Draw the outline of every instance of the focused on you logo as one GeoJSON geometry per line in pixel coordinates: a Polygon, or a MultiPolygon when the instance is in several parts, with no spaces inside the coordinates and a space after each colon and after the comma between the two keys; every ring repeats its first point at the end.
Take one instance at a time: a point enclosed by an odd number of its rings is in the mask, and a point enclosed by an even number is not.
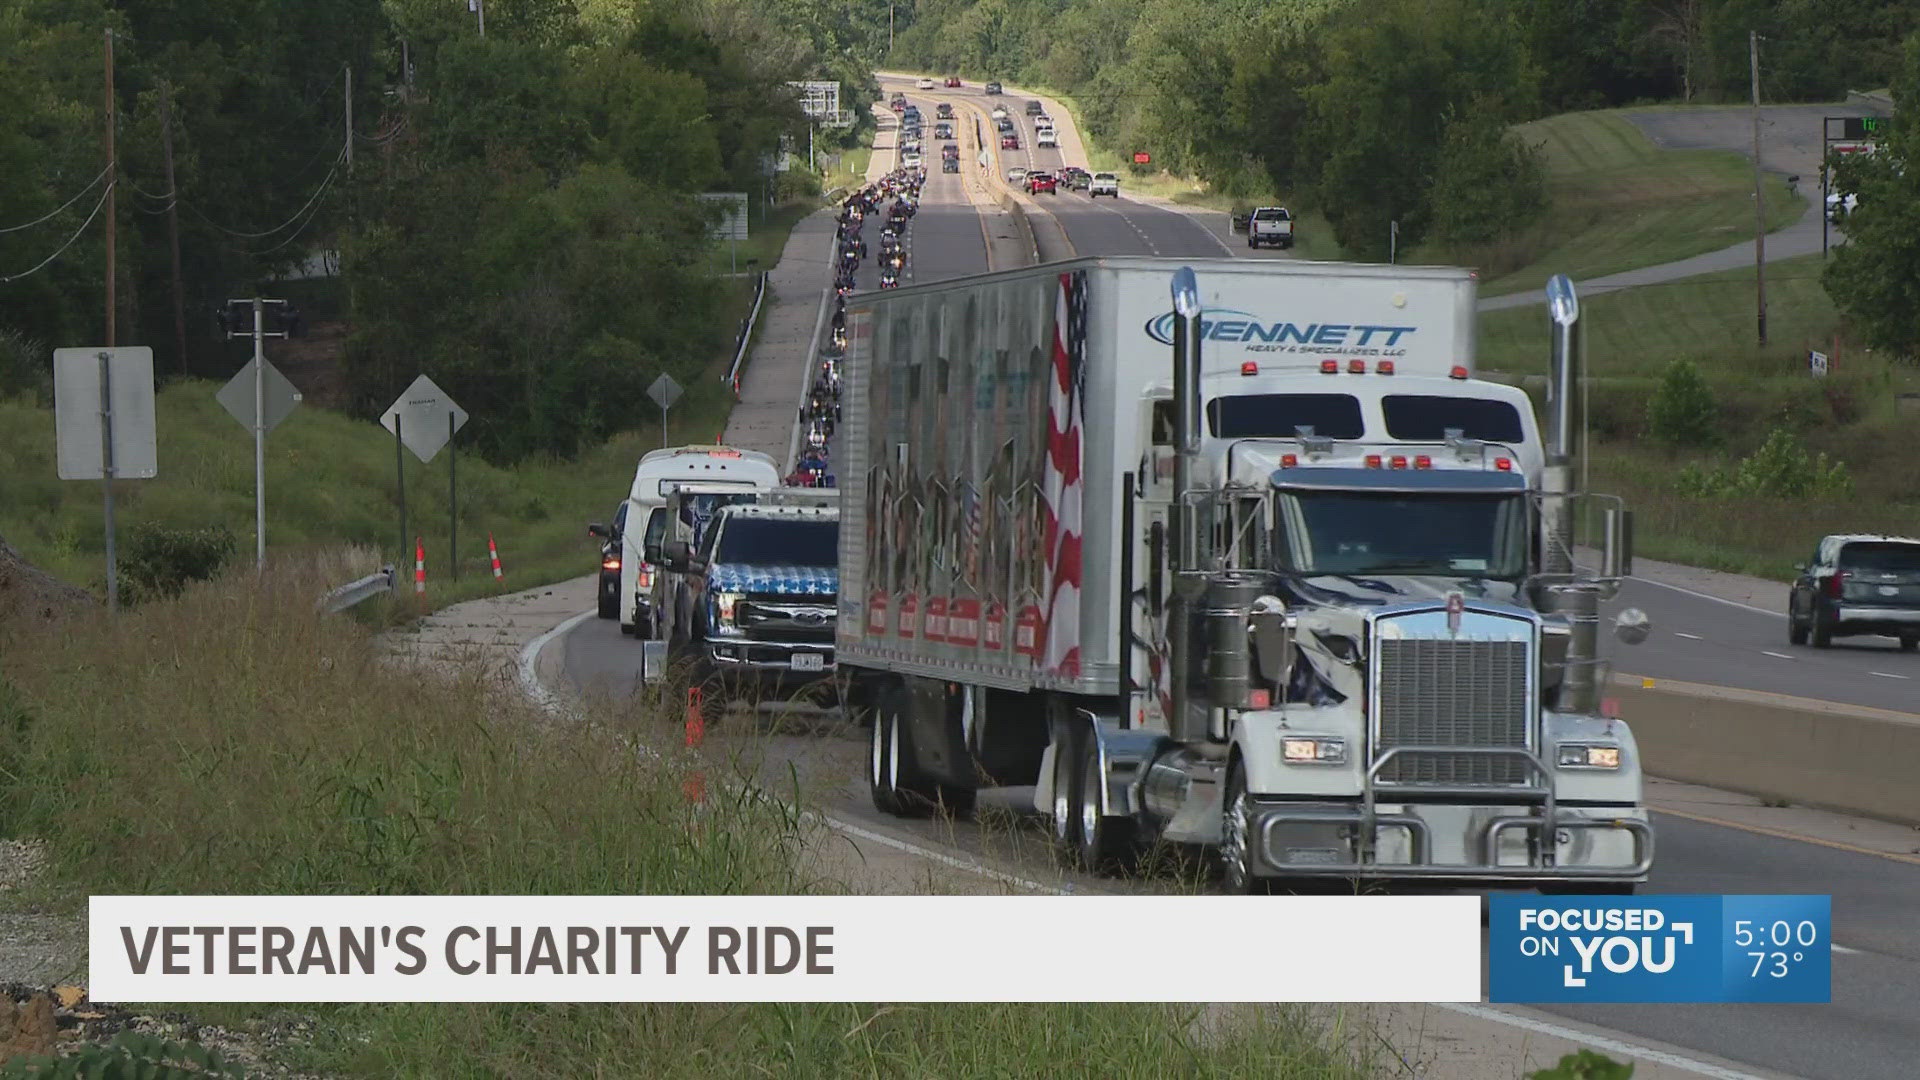
{"type": "Polygon", "coordinates": [[[1830,898],[1825,896],[1750,896],[1566,897],[1496,896],[1490,898],[1489,945],[1489,1000],[1499,1002],[1679,1003],[1684,1002],[1828,1002],[1831,990],[1830,898]]]}

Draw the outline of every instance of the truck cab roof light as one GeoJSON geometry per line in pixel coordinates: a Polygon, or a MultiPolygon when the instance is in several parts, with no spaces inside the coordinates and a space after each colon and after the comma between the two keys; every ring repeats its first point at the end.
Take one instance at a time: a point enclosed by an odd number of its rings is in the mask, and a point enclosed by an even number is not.
{"type": "Polygon", "coordinates": [[[1495,465],[1496,470],[1505,472],[1512,471],[1513,464],[1511,459],[1504,457],[1496,458],[1495,465]]]}
{"type": "Polygon", "coordinates": [[[1382,463],[1382,459],[1381,455],[1375,454],[1371,454],[1365,456],[1365,465],[1369,468],[1380,468],[1382,463]]]}
{"type": "Polygon", "coordinates": [[[1376,372],[1382,375],[1393,375],[1395,372],[1395,362],[1392,360],[1383,360],[1376,363],[1376,372]]]}
{"type": "Polygon", "coordinates": [[[1333,359],[1326,359],[1321,361],[1320,368],[1321,373],[1328,374],[1334,374],[1338,373],[1338,361],[1333,359]]]}
{"type": "Polygon", "coordinates": [[[1460,381],[1468,378],[1468,369],[1463,365],[1454,365],[1450,370],[1449,377],[1460,381]]]}
{"type": "Polygon", "coordinates": [[[1253,376],[1259,373],[1258,363],[1249,361],[1242,363],[1240,371],[1242,376],[1253,376]]]}
{"type": "Polygon", "coordinates": [[[1364,360],[1358,359],[1351,359],[1348,364],[1348,372],[1354,374],[1364,374],[1366,371],[1366,364],[1364,360]]]}
{"type": "Polygon", "coordinates": [[[1406,469],[1408,462],[1407,456],[1402,455],[1395,455],[1390,458],[1389,464],[1392,469],[1406,469]]]}
{"type": "Polygon", "coordinates": [[[1428,455],[1418,455],[1413,459],[1413,464],[1416,469],[1430,469],[1432,465],[1432,458],[1428,455]]]}
{"type": "Polygon", "coordinates": [[[1288,468],[1296,467],[1298,463],[1298,458],[1296,454],[1288,453],[1281,456],[1281,468],[1288,468]]]}

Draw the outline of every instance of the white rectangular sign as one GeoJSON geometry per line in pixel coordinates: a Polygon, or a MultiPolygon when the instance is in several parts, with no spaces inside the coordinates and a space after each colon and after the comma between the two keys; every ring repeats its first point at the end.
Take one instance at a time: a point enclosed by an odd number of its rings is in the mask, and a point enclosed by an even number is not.
{"type": "Polygon", "coordinates": [[[83,347],[54,349],[57,472],[60,479],[104,479],[104,456],[100,358],[103,353],[107,358],[115,478],[120,479],[145,479],[157,476],[157,437],[154,370],[150,346],[108,348],[83,347]]]}
{"type": "Polygon", "coordinates": [[[1472,1002],[1481,1000],[1481,899],[1465,895],[1300,897],[1112,896],[561,897],[97,896],[90,900],[90,996],[97,1001],[184,1002],[995,1002],[1472,1002]]]}

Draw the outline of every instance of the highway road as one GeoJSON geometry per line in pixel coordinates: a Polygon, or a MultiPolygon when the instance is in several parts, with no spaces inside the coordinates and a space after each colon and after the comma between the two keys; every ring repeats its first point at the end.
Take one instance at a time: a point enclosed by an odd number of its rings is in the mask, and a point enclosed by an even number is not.
{"type": "MultiPolygon", "coordinates": [[[[1673,1047],[1682,1054],[1740,1064],[1699,1074],[1738,1080],[1751,1076],[1795,1076],[1818,1080],[1905,1080],[1919,1072],[1920,1016],[1907,1003],[1920,999],[1920,922],[1912,917],[1911,898],[1920,893],[1920,857],[1876,854],[1842,844],[1820,843],[1712,824],[1674,813],[1656,812],[1658,855],[1648,893],[1820,893],[1834,897],[1833,1002],[1828,1005],[1720,1006],[1544,1006],[1532,1011],[1601,1030],[1629,1044],[1673,1047]]],[[[1656,633],[1641,647],[1614,647],[1619,671],[1910,711],[1920,697],[1920,657],[1900,653],[1884,640],[1843,641],[1824,651],[1787,645],[1781,614],[1648,581],[1632,581],[1612,608],[1632,603],[1652,615],[1656,633]]],[[[714,737],[742,754],[745,765],[784,778],[792,768],[806,793],[829,814],[866,830],[965,858],[1049,887],[1081,892],[1162,891],[1176,886],[1166,878],[1129,882],[1095,879],[1056,869],[1026,788],[986,792],[973,820],[903,821],[874,812],[864,789],[865,736],[831,713],[812,713],[804,733],[796,733],[775,711],[730,715],[714,737]]],[[[1079,254],[1149,254],[1195,258],[1241,254],[1192,218],[1129,199],[1089,201],[1083,193],[1038,197],[1079,254]]],[[[923,208],[909,227],[911,281],[927,281],[986,269],[985,238],[957,176],[938,172],[938,144],[930,144],[933,162],[923,208]]],[[[564,677],[574,690],[624,695],[632,690],[637,646],[606,621],[587,619],[558,640],[564,677]]],[[[1022,126],[1022,150],[1002,154],[1029,167],[1058,167],[1059,152],[1033,149],[1019,94],[1005,98],[1022,126]]],[[[916,93],[931,124],[933,101],[974,105],[978,90],[916,93]]],[[[870,258],[861,285],[869,288],[870,258]]]]}

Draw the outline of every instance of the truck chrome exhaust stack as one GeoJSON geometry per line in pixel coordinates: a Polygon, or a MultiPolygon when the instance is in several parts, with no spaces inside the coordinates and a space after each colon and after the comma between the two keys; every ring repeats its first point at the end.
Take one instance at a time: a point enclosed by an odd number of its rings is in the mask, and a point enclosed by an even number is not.
{"type": "Polygon", "coordinates": [[[1573,493],[1580,445],[1580,399],[1584,372],[1579,347],[1579,302],[1573,285],[1567,275],[1553,275],[1546,288],[1552,335],[1551,369],[1548,393],[1545,467],[1542,479],[1544,539],[1541,570],[1548,575],[1570,575],[1574,569],[1572,554],[1574,515],[1573,493]]]}
{"type": "Polygon", "coordinates": [[[1168,620],[1172,717],[1167,720],[1173,740],[1191,747],[1208,739],[1208,713],[1192,707],[1196,637],[1193,614],[1199,564],[1194,512],[1189,502],[1199,456],[1200,428],[1202,305],[1194,271],[1184,266],[1175,271],[1170,288],[1174,310],[1174,428],[1175,454],[1171,517],[1173,589],[1168,620]]]}

